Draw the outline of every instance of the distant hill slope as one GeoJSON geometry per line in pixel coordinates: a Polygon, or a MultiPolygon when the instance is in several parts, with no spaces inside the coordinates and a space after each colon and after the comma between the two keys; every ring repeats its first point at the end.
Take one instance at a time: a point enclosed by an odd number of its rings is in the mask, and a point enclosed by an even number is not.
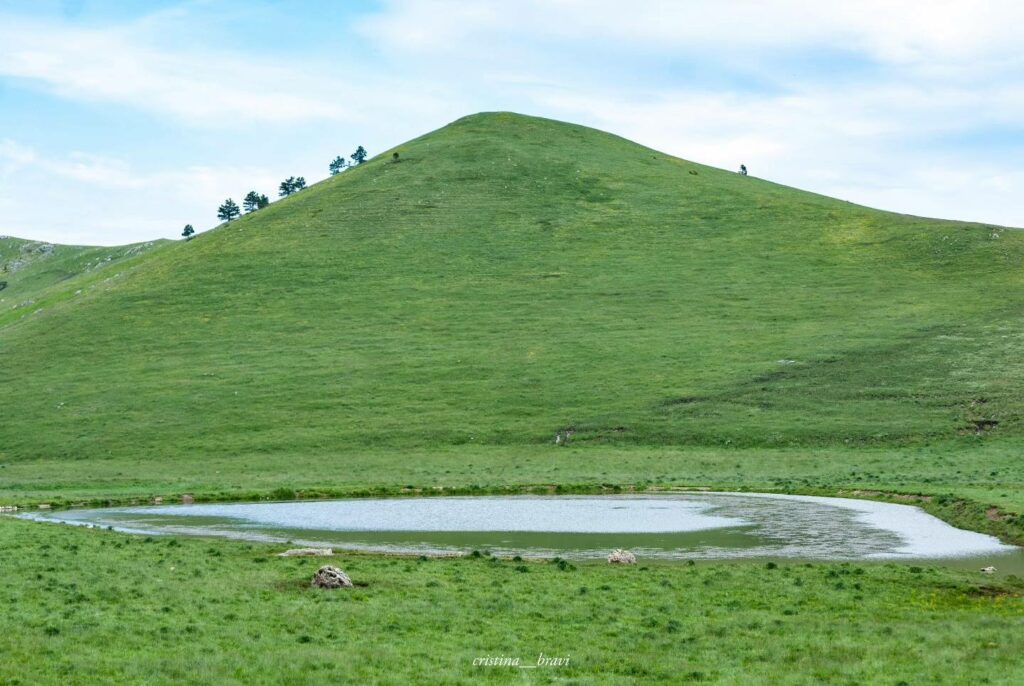
{"type": "Polygon", "coordinates": [[[0,327],[42,307],[38,301],[43,300],[50,294],[66,290],[72,285],[81,291],[98,276],[125,260],[142,254],[167,241],[157,241],[117,247],[94,247],[61,245],[2,236],[0,240],[0,327]]]}
{"type": "Polygon", "coordinates": [[[373,446],[548,443],[563,429],[578,443],[773,445],[918,444],[938,439],[992,440],[1020,438],[1024,405],[1024,234],[989,226],[917,218],[878,211],[681,160],[593,129],[501,112],[471,116],[395,148],[367,163],[188,242],[177,242],[132,258],[115,279],[76,298],[51,279],[45,311],[10,321],[0,329],[0,454],[4,458],[125,456],[153,459],[185,453],[243,457],[264,453],[332,456],[373,446]]]}

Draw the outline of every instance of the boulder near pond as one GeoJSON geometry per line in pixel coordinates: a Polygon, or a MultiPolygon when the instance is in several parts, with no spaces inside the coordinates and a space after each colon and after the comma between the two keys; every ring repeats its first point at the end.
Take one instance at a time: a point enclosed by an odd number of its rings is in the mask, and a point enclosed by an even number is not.
{"type": "Polygon", "coordinates": [[[343,571],[333,566],[326,565],[319,568],[313,577],[311,585],[318,588],[323,588],[332,589],[346,587],[353,587],[353,583],[347,574],[343,571]]]}

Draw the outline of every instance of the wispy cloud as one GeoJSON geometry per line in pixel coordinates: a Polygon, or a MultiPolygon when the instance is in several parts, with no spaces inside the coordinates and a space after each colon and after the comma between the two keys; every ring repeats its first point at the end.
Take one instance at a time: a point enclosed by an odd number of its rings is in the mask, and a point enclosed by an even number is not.
{"type": "Polygon", "coordinates": [[[62,158],[47,157],[25,145],[6,139],[0,141],[0,173],[6,181],[0,192],[0,204],[7,209],[0,219],[0,234],[25,235],[19,227],[36,222],[46,227],[26,237],[78,244],[114,244],[176,235],[184,224],[194,222],[202,226],[202,217],[213,218],[213,209],[228,196],[240,197],[242,189],[273,189],[276,178],[266,168],[197,165],[172,169],[137,169],[125,160],[73,152],[62,158]]]}
{"type": "Polygon", "coordinates": [[[158,32],[151,22],[101,28],[77,28],[51,22],[43,23],[6,17],[0,23],[0,75],[28,80],[66,98],[117,103],[179,118],[193,124],[228,126],[246,122],[289,124],[324,119],[344,119],[353,117],[351,107],[333,95],[341,90],[329,80],[292,67],[283,67],[255,56],[210,49],[198,50],[161,47],[158,32]]]}
{"type": "Polygon", "coordinates": [[[447,1],[427,0],[386,0],[383,10],[363,20],[359,26],[365,34],[386,42],[390,50],[425,51],[458,53],[465,44],[493,44],[495,36],[529,36],[533,41],[587,43],[607,49],[625,45],[637,52],[652,50],[701,50],[709,60],[721,59],[720,51],[760,51],[781,48],[829,47],[855,50],[885,62],[941,64],[981,58],[1021,57],[1017,47],[1024,6],[1012,0],[861,0],[857,2],[807,2],[803,0],[738,0],[716,3],[699,0],[635,0],[626,4],[617,0],[519,0],[513,10],[502,0],[447,1]]]}

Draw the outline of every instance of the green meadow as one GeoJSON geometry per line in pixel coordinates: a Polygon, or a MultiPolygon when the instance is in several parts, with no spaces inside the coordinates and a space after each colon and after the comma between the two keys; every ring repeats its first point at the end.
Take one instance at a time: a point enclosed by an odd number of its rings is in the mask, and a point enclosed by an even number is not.
{"type": "Polygon", "coordinates": [[[331,561],[347,570],[357,587],[340,591],[313,590],[307,582],[323,559],[277,558],[270,547],[228,541],[147,537],[21,521],[0,521],[0,594],[7,609],[0,617],[3,652],[0,682],[8,684],[94,684],[541,683],[902,684],[1015,684],[1021,679],[1021,582],[993,581],[981,584],[946,570],[898,564],[672,564],[629,567],[473,557],[428,559],[347,554],[331,561]],[[473,665],[479,658],[504,657],[535,665],[540,654],[568,658],[568,665],[523,670],[516,667],[473,665]]]}
{"type": "MultiPolygon", "coordinates": [[[[593,129],[506,112],[466,117],[192,240],[87,249],[0,238],[0,474],[0,505],[89,505],[178,499],[221,500],[450,493],[579,492],[710,488],[873,497],[917,504],[952,523],[1024,543],[1024,235],[1015,229],[887,213],[682,160],[593,129]]],[[[425,560],[351,554],[338,562],[364,587],[332,593],[307,588],[316,560],[278,560],[272,547],[215,540],[158,539],[0,519],[0,594],[8,609],[0,620],[0,683],[229,683],[551,681],[574,683],[1020,683],[1024,678],[1024,602],[1020,581],[927,566],[814,564],[654,565],[625,568],[476,558],[425,560]],[[530,670],[472,666],[474,657],[501,654],[533,659],[540,653],[573,656],[569,666],[530,670]]]]}

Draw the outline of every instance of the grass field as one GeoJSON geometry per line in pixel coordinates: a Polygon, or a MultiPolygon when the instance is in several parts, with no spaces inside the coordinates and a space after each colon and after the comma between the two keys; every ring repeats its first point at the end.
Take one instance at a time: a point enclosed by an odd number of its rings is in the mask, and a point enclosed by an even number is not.
{"type": "Polygon", "coordinates": [[[975,583],[946,570],[897,565],[814,564],[646,565],[634,568],[470,558],[420,560],[346,554],[338,561],[359,585],[351,591],[331,592],[310,588],[307,582],[322,560],[272,557],[279,548],[222,541],[131,536],[113,532],[0,520],[0,595],[6,604],[0,622],[4,655],[0,662],[0,684],[121,684],[492,683],[532,683],[913,684],[1016,684],[1024,677],[1020,582],[975,583]],[[473,666],[474,658],[519,656],[524,664],[536,664],[539,654],[569,658],[569,665],[525,671],[510,667],[473,666]]]}
{"type": "MultiPolygon", "coordinates": [[[[502,113],[469,116],[392,151],[193,240],[108,249],[0,241],[0,505],[90,504],[195,495],[199,500],[415,493],[557,492],[702,487],[881,497],[916,503],[951,522],[1024,543],[1024,233],[1004,228],[890,214],[688,162],[582,126],[502,113]],[[555,432],[572,431],[567,445],[554,445],[555,432]]],[[[788,683],[1019,683],[1024,676],[1024,603],[1017,581],[904,565],[701,565],[622,570],[603,566],[346,556],[340,564],[369,585],[332,596],[303,587],[315,563],[270,558],[268,549],[220,541],[156,540],[0,519],[1,593],[12,609],[0,619],[0,683],[174,682],[239,683],[514,681],[788,683]],[[524,673],[472,667],[474,656],[572,653],[571,668],[524,673]]]]}

